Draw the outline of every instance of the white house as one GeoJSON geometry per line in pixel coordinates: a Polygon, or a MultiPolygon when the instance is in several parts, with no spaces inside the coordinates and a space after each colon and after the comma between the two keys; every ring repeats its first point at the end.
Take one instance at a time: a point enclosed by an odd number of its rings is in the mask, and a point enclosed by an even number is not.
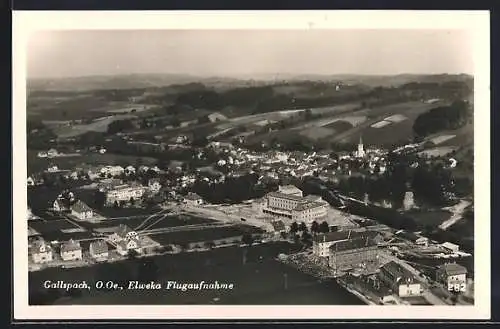
{"type": "Polygon", "coordinates": [[[62,244],[61,247],[61,257],[64,261],[81,260],[82,258],[82,249],[79,242],[77,242],[73,240],[69,240],[69,241],[62,244]]]}
{"type": "Polygon", "coordinates": [[[40,264],[52,261],[53,259],[53,255],[51,246],[47,244],[44,240],[36,240],[33,244],[31,248],[31,253],[32,259],[34,263],[40,264]]]}
{"type": "Polygon", "coordinates": [[[59,212],[60,212],[64,211],[68,209],[63,199],[57,198],[53,203],[53,207],[52,207],[54,211],[59,212]]]}
{"type": "Polygon", "coordinates": [[[47,172],[58,172],[59,170],[58,166],[54,165],[51,166],[47,168],[47,172]]]}
{"type": "Polygon", "coordinates": [[[44,158],[48,157],[47,152],[41,151],[39,153],[38,151],[37,157],[42,158],[44,158]]]}
{"type": "Polygon", "coordinates": [[[92,258],[99,260],[103,260],[108,258],[109,254],[108,246],[106,242],[103,240],[99,240],[92,242],[89,247],[89,252],[92,258]]]}
{"type": "Polygon", "coordinates": [[[459,264],[453,263],[447,263],[439,266],[436,272],[436,277],[437,281],[443,283],[448,287],[455,284],[466,284],[467,280],[467,269],[459,264]]]}
{"type": "Polygon", "coordinates": [[[150,168],[148,166],[142,165],[140,167],[139,165],[138,171],[141,173],[146,173],[150,168]]]}
{"type": "Polygon", "coordinates": [[[144,194],[146,190],[145,186],[126,185],[118,186],[113,189],[106,192],[106,201],[109,205],[116,201],[118,202],[122,201],[127,202],[131,199],[137,200],[141,198],[144,194]]]}
{"type": "Polygon", "coordinates": [[[158,179],[150,179],[148,182],[148,188],[154,193],[155,193],[159,192],[162,186],[159,181],[158,179]]]}
{"type": "Polygon", "coordinates": [[[124,173],[125,171],[125,169],[123,167],[119,166],[106,166],[101,169],[100,173],[105,176],[110,176],[108,175],[115,177],[120,175],[124,173]]]}
{"type": "Polygon", "coordinates": [[[202,204],[203,202],[203,200],[198,194],[189,192],[186,196],[185,196],[183,200],[185,204],[192,206],[197,206],[202,204]]]}
{"type": "Polygon", "coordinates": [[[81,220],[83,220],[91,218],[94,216],[93,209],[81,201],[79,199],[76,203],[71,206],[71,214],[81,220]]]}
{"type": "Polygon", "coordinates": [[[134,166],[130,165],[125,168],[125,174],[128,175],[132,175],[136,173],[136,168],[134,166]]]}
{"type": "Polygon", "coordinates": [[[50,157],[54,157],[58,155],[59,154],[57,150],[55,149],[50,149],[49,151],[48,149],[47,156],[50,157]]]}
{"type": "Polygon", "coordinates": [[[441,246],[448,250],[452,252],[458,252],[459,250],[459,246],[455,244],[448,242],[446,242],[441,245],[441,246]]]}
{"type": "Polygon", "coordinates": [[[380,268],[379,277],[392,291],[400,297],[404,297],[419,296],[422,294],[422,289],[421,285],[410,272],[395,262],[391,261],[380,268]]]}
{"type": "Polygon", "coordinates": [[[115,242],[115,243],[122,240],[132,237],[137,236],[137,233],[124,224],[120,224],[114,233],[109,236],[110,241],[115,242]]]}
{"type": "Polygon", "coordinates": [[[33,178],[32,177],[28,177],[27,180],[27,186],[34,186],[35,184],[35,182],[33,178]]]}
{"type": "Polygon", "coordinates": [[[141,252],[139,239],[138,238],[134,238],[132,239],[128,239],[119,241],[116,245],[116,250],[119,254],[123,256],[128,254],[131,250],[133,250],[139,253],[141,252]]]}

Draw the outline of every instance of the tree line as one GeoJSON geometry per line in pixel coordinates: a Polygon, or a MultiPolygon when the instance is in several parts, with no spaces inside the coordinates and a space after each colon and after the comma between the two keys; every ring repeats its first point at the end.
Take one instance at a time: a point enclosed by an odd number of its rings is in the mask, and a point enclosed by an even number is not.
{"type": "Polygon", "coordinates": [[[419,137],[424,137],[440,131],[458,129],[466,124],[471,115],[468,104],[463,101],[456,101],[449,106],[445,106],[434,108],[418,116],[414,123],[413,128],[414,133],[419,137]]]}

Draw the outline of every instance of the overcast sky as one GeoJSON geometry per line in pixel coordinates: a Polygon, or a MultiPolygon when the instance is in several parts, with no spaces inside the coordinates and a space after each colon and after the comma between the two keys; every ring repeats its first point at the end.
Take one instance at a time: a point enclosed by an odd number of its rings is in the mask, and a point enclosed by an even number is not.
{"type": "Polygon", "coordinates": [[[28,77],[33,78],[128,74],[133,73],[168,73],[204,76],[235,76],[257,74],[382,74],[419,73],[473,73],[472,40],[464,31],[432,30],[286,30],[277,31],[263,30],[230,31],[226,30],[169,30],[157,31],[136,30],[132,31],[61,31],[39,32],[30,38],[28,46],[28,77]]]}

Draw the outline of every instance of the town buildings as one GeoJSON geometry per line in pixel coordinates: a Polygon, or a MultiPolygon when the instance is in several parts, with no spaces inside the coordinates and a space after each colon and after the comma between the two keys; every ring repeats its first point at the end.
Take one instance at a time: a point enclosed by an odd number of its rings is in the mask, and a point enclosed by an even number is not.
{"type": "Polygon", "coordinates": [[[158,193],[160,190],[162,186],[159,180],[160,179],[153,178],[155,179],[150,179],[148,182],[148,187],[150,191],[154,193],[158,193]]]}
{"type": "Polygon", "coordinates": [[[109,249],[107,243],[103,240],[98,240],[90,243],[89,249],[89,253],[91,257],[97,260],[104,260],[108,258],[109,254],[109,249]]]}
{"type": "Polygon", "coordinates": [[[451,252],[458,252],[460,247],[458,245],[448,242],[446,242],[441,245],[441,246],[447,250],[451,252]]]}
{"type": "Polygon", "coordinates": [[[393,261],[391,261],[380,268],[378,276],[382,282],[396,294],[400,297],[420,296],[422,292],[422,288],[420,283],[416,279],[413,274],[397,263],[393,261]]]}
{"type": "Polygon", "coordinates": [[[260,212],[278,218],[286,218],[298,222],[305,222],[306,224],[310,224],[314,221],[324,219],[327,215],[327,204],[321,198],[313,197],[314,198],[308,197],[304,198],[302,195],[302,191],[293,186],[284,186],[279,188],[278,192],[272,192],[267,194],[264,199],[259,202],[260,208],[260,212]]]}
{"type": "Polygon", "coordinates": [[[89,219],[94,217],[94,213],[92,208],[91,208],[80,200],[76,202],[70,207],[72,216],[73,216],[81,220],[89,219]]]}
{"type": "Polygon", "coordinates": [[[81,246],[79,242],[73,240],[69,240],[61,245],[61,251],[60,249],[61,258],[65,261],[81,260],[82,258],[82,250],[81,246]]]}
{"type": "Polygon", "coordinates": [[[316,235],[313,239],[313,254],[318,257],[329,257],[331,253],[330,251],[330,247],[335,244],[339,242],[348,241],[353,239],[362,238],[368,238],[375,243],[379,243],[383,238],[378,232],[371,231],[344,230],[346,231],[341,231],[325,233],[316,235]]]}
{"type": "Polygon", "coordinates": [[[328,260],[329,266],[336,272],[341,271],[345,271],[357,266],[362,266],[377,261],[378,257],[378,248],[376,243],[368,236],[361,236],[356,238],[340,241],[330,246],[330,254],[328,260]]]}
{"type": "Polygon", "coordinates": [[[109,237],[109,240],[114,243],[132,237],[139,235],[135,231],[131,229],[127,226],[123,224],[120,224],[116,230],[116,231],[112,233],[109,237]]]}
{"type": "Polygon", "coordinates": [[[132,184],[131,185],[123,184],[124,185],[116,186],[113,188],[106,191],[106,204],[112,204],[116,202],[129,202],[131,199],[136,200],[140,199],[144,194],[146,190],[146,187],[140,185],[132,184]]]}
{"type": "Polygon", "coordinates": [[[119,166],[106,166],[102,168],[101,167],[100,174],[104,177],[116,177],[121,175],[124,174],[125,170],[123,167],[119,166]]]}
{"type": "Polygon", "coordinates": [[[53,252],[51,246],[48,244],[42,239],[38,239],[33,242],[33,243],[29,251],[32,257],[33,262],[37,264],[41,264],[45,263],[50,262],[53,260],[53,252]]]}
{"type": "Polygon", "coordinates": [[[467,269],[459,264],[453,263],[447,263],[438,267],[436,271],[436,281],[441,283],[448,287],[455,285],[465,285],[467,281],[467,269]]]}
{"type": "Polygon", "coordinates": [[[186,205],[193,206],[197,206],[203,204],[203,200],[198,194],[189,192],[185,197],[184,195],[183,201],[186,205]]]}

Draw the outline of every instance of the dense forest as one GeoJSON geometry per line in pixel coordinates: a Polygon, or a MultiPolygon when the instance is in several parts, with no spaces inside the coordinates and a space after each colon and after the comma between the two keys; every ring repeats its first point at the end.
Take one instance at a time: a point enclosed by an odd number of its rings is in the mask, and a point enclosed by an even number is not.
{"type": "Polygon", "coordinates": [[[449,106],[439,107],[430,110],[420,115],[414,122],[413,129],[416,135],[420,137],[424,137],[434,133],[446,130],[458,129],[466,124],[471,115],[471,112],[467,103],[463,101],[457,101],[449,106]]]}

